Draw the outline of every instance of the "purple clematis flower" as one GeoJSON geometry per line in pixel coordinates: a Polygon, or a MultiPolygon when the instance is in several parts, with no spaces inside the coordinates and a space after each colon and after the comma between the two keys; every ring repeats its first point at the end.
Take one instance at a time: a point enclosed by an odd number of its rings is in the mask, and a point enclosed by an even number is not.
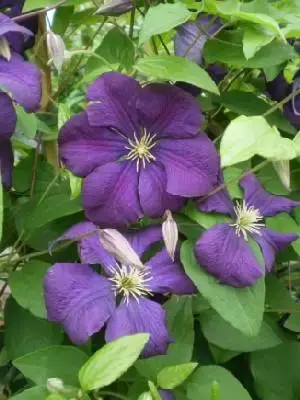
{"type": "Polygon", "coordinates": [[[217,224],[203,233],[197,241],[194,251],[199,264],[222,283],[237,287],[244,287],[252,285],[267,272],[270,272],[274,263],[276,252],[282,250],[298,239],[298,235],[291,233],[279,233],[266,228],[264,222],[264,217],[270,217],[282,212],[290,212],[293,207],[300,206],[300,202],[293,201],[281,196],[276,196],[266,192],[254,174],[250,173],[240,180],[240,184],[244,191],[245,198],[242,203],[238,203],[235,208],[226,189],[222,190],[198,203],[198,208],[205,212],[215,212],[227,214],[232,218],[232,223],[226,224],[217,224]],[[249,238],[251,238],[260,246],[265,264],[265,270],[258,262],[249,245],[249,238]]]}
{"type": "MultiPolygon", "coordinates": [[[[144,350],[145,357],[157,354],[165,354],[171,339],[166,324],[166,313],[162,306],[150,298],[155,293],[192,294],[196,292],[193,284],[185,274],[177,258],[172,262],[165,249],[158,252],[147,261],[144,269],[118,263],[111,255],[105,251],[100,241],[96,226],[89,222],[85,222],[74,226],[58,240],[70,240],[82,237],[79,241],[79,251],[83,264],[77,263],[69,264],[58,263],[51,267],[46,274],[44,285],[46,306],[49,320],[61,323],[72,341],[78,344],[86,342],[90,336],[99,331],[106,324],[105,340],[109,342],[122,336],[147,331],[150,335],[150,339],[144,350]],[[100,276],[89,264],[102,264],[104,274],[100,276]],[[92,231],[91,235],[82,236],[92,231]]],[[[162,240],[161,227],[152,227],[135,233],[124,234],[134,250],[141,256],[148,250],[153,243],[162,240]]]]}
{"type": "Polygon", "coordinates": [[[208,192],[216,184],[218,167],[217,155],[211,140],[203,133],[199,133],[202,117],[198,104],[191,95],[178,88],[168,84],[150,84],[143,87],[134,79],[116,72],[110,72],[104,74],[93,83],[88,90],[87,97],[90,102],[87,111],[71,118],[63,127],[60,134],[60,152],[62,160],[73,173],[84,178],[83,203],[87,218],[101,226],[112,227],[125,225],[136,221],[145,214],[152,217],[162,216],[166,209],[177,210],[182,207],[185,198],[199,196],[208,192]]]}
{"type": "Polygon", "coordinates": [[[30,31],[13,22],[10,18],[0,13],[0,87],[4,88],[10,95],[0,91],[0,118],[1,122],[0,131],[0,167],[3,183],[8,189],[11,185],[11,179],[13,160],[13,154],[10,139],[15,130],[16,120],[16,114],[13,105],[13,101],[24,107],[27,112],[37,111],[41,97],[41,76],[38,68],[34,65],[24,61],[22,57],[16,53],[19,47],[20,41],[32,35],[30,31]]]}

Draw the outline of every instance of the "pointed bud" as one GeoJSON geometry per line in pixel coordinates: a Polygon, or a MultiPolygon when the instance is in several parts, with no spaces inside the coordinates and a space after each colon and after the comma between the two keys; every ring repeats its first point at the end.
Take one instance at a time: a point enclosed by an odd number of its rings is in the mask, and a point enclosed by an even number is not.
{"type": "Polygon", "coordinates": [[[162,232],[163,238],[166,248],[167,251],[172,261],[174,261],[176,248],[178,240],[178,230],[177,225],[175,221],[172,216],[172,214],[170,210],[166,210],[165,215],[164,214],[165,220],[162,225],[162,232]]]}
{"type": "Polygon", "coordinates": [[[53,63],[56,69],[57,69],[59,73],[66,57],[66,51],[64,42],[61,36],[56,34],[51,31],[50,30],[47,34],[47,43],[48,51],[50,58],[49,63],[53,63]]]}
{"type": "Polygon", "coordinates": [[[0,56],[4,57],[7,61],[10,61],[11,57],[11,52],[10,47],[8,41],[5,37],[0,37],[0,56]]]}
{"type": "Polygon", "coordinates": [[[273,165],[279,177],[281,182],[285,188],[289,191],[291,190],[290,185],[290,165],[289,160],[286,160],[282,161],[275,161],[274,160],[273,165]]]}
{"type": "Polygon", "coordinates": [[[114,229],[100,229],[99,236],[100,236],[100,240],[105,250],[116,258],[116,260],[123,264],[130,265],[134,266],[141,269],[145,268],[143,264],[138,255],[127,240],[121,233],[114,229]]]}
{"type": "Polygon", "coordinates": [[[150,392],[146,392],[142,393],[139,397],[138,400],[153,400],[153,398],[150,392]]]}
{"type": "Polygon", "coordinates": [[[49,378],[47,381],[47,390],[51,393],[58,393],[64,391],[64,384],[62,380],[58,378],[49,378]]]}

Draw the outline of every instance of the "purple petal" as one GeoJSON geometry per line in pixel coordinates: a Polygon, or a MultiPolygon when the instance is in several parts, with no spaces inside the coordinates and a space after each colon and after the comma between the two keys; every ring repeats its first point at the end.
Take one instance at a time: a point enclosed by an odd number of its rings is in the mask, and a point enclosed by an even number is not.
{"type": "Polygon", "coordinates": [[[160,137],[185,138],[196,136],[198,134],[200,127],[203,123],[203,119],[199,105],[192,95],[177,87],[166,84],[153,83],[146,86],[139,92],[137,103],[137,110],[142,124],[149,133],[156,134],[160,137]]]}
{"type": "Polygon", "coordinates": [[[140,230],[136,232],[128,232],[123,233],[126,238],[129,242],[135,251],[140,257],[150,248],[152,244],[162,240],[162,232],[161,225],[157,226],[151,226],[147,228],[140,230]]]}
{"type": "Polygon", "coordinates": [[[35,65],[25,61],[17,54],[13,53],[10,62],[0,57],[0,86],[4,87],[12,96],[14,100],[25,108],[27,112],[35,111],[39,108],[41,99],[41,75],[39,70],[35,65]]]}
{"type": "Polygon", "coordinates": [[[253,173],[249,173],[240,181],[240,185],[244,190],[244,197],[247,205],[252,206],[260,211],[260,214],[265,217],[270,217],[282,212],[286,212],[289,213],[292,209],[294,207],[300,206],[300,202],[294,201],[284,197],[280,196],[273,195],[265,191],[263,187],[259,181],[253,173]]]}
{"type": "Polygon", "coordinates": [[[17,119],[14,107],[12,101],[10,97],[4,93],[0,92],[0,119],[1,123],[0,130],[0,137],[10,139],[13,134],[15,130],[16,122],[17,119]]]}
{"type": "Polygon", "coordinates": [[[168,346],[171,341],[168,330],[166,326],[167,319],[166,312],[161,306],[153,301],[143,297],[140,297],[138,302],[134,299],[129,300],[128,305],[126,302],[122,301],[114,314],[108,322],[105,334],[105,341],[110,342],[120,337],[137,333],[150,333],[150,338],[144,349],[143,354],[144,357],[148,357],[160,354],[166,354],[168,346]]]}
{"type": "Polygon", "coordinates": [[[72,341],[77,344],[81,344],[87,341],[89,337],[100,330],[115,310],[115,300],[112,287],[109,281],[92,270],[88,265],[80,264],[69,264],[56,264],[48,270],[44,283],[45,298],[48,317],[50,321],[61,323],[72,341]]]}
{"type": "Polygon", "coordinates": [[[111,1],[107,3],[102,6],[97,10],[97,14],[99,14],[107,16],[118,16],[132,9],[132,2],[129,0],[111,0],[111,1]]]}
{"type": "Polygon", "coordinates": [[[141,206],[145,215],[152,217],[161,217],[167,209],[174,211],[178,211],[183,206],[185,199],[181,197],[170,194],[166,192],[167,184],[167,177],[163,164],[151,162],[147,167],[141,169],[139,177],[139,195],[141,206]]]}
{"type": "Polygon", "coordinates": [[[237,236],[234,228],[226,224],[217,224],[203,233],[198,240],[195,247],[195,255],[201,267],[207,270],[207,272],[216,277],[218,281],[235,287],[244,287],[253,285],[258,279],[264,275],[263,267],[258,262],[249,245],[242,236],[237,236]]]}
{"type": "Polygon", "coordinates": [[[17,33],[22,35],[23,36],[23,40],[30,36],[32,36],[32,32],[16,23],[11,19],[7,16],[1,13],[0,14],[0,37],[11,33],[17,33]]]}
{"type": "Polygon", "coordinates": [[[228,73],[228,69],[225,68],[217,64],[211,64],[206,69],[209,74],[216,84],[219,84],[225,77],[228,73]]]}
{"type": "Polygon", "coordinates": [[[60,147],[60,154],[63,162],[71,171],[77,175],[85,177],[97,167],[112,161],[116,160],[126,153],[127,142],[118,134],[106,128],[96,127],[91,127],[88,122],[87,114],[84,112],[73,117],[61,128],[59,141],[60,147]]]}
{"type": "Polygon", "coordinates": [[[160,389],[159,392],[160,395],[163,400],[175,400],[175,397],[171,390],[160,389]]]}
{"type": "Polygon", "coordinates": [[[205,134],[201,134],[195,138],[175,140],[162,139],[154,152],[157,159],[163,163],[167,174],[167,192],[171,194],[187,197],[194,197],[204,195],[211,191],[216,184],[217,180],[218,168],[219,163],[217,154],[213,144],[205,134]]]}
{"type": "Polygon", "coordinates": [[[253,237],[260,246],[265,260],[267,273],[271,271],[275,261],[276,253],[288,247],[291,243],[299,238],[298,234],[290,233],[281,233],[277,232],[267,229],[261,229],[260,231],[261,235],[253,235],[253,237]]]}
{"type": "Polygon", "coordinates": [[[67,240],[77,240],[80,257],[82,263],[91,264],[100,264],[106,267],[112,266],[116,263],[115,259],[105,251],[99,237],[99,233],[94,231],[99,230],[96,225],[90,222],[83,222],[77,224],[73,226],[68,230],[53,243],[54,244],[57,242],[67,240]]]}
{"type": "Polygon", "coordinates": [[[135,163],[128,162],[118,163],[111,162],[97,168],[89,175],[84,179],[83,198],[83,202],[87,218],[101,227],[116,227],[126,225],[137,221],[143,214],[140,206],[138,194],[138,176],[135,163]]]}
{"type": "Polygon", "coordinates": [[[204,46],[208,38],[208,35],[214,35],[221,26],[219,19],[211,23],[214,17],[206,14],[199,14],[195,22],[189,22],[185,23],[177,28],[177,32],[174,39],[174,43],[175,55],[189,58],[198,64],[202,64],[202,55],[204,46]]]}
{"type": "MultiPolygon", "coordinates": [[[[287,103],[283,106],[283,110],[284,114],[286,117],[297,130],[300,130],[300,97],[298,94],[294,100],[294,108],[292,101],[291,101],[287,103]]],[[[299,85],[298,90],[300,87],[299,85]]]]}
{"type": "Polygon", "coordinates": [[[173,263],[170,257],[165,249],[153,255],[153,257],[145,264],[151,268],[151,272],[152,278],[148,285],[151,290],[155,293],[171,293],[180,295],[185,294],[195,294],[197,291],[193,283],[186,275],[180,263],[178,253],[173,263]]]}
{"type": "Polygon", "coordinates": [[[89,88],[87,94],[87,99],[91,102],[87,109],[89,122],[92,126],[105,127],[112,127],[128,137],[133,137],[135,131],[138,135],[140,129],[136,109],[136,101],[138,93],[141,89],[138,82],[134,79],[116,72],[108,72],[101,75],[89,88]]]}
{"type": "Polygon", "coordinates": [[[284,76],[281,72],[275,79],[269,82],[267,82],[266,87],[269,94],[272,100],[279,101],[280,101],[287,96],[291,92],[291,88],[292,86],[285,80],[284,76]]]}
{"type": "Polygon", "coordinates": [[[10,189],[12,185],[12,173],[14,157],[11,143],[9,139],[0,137],[0,169],[2,180],[3,183],[6,189],[10,189]]]}

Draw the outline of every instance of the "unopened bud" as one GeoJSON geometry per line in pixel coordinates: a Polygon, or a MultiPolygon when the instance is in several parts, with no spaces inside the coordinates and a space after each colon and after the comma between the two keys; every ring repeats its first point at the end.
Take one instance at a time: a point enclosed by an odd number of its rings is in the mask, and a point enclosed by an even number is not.
{"type": "Polygon", "coordinates": [[[138,398],[138,400],[153,400],[153,398],[150,392],[145,392],[141,394],[138,398]]]}
{"type": "Polygon", "coordinates": [[[165,213],[165,220],[162,225],[162,232],[163,238],[166,248],[167,251],[173,262],[175,258],[175,253],[178,240],[178,230],[177,225],[175,221],[172,216],[171,210],[167,210],[165,213]]]}
{"type": "Polygon", "coordinates": [[[51,31],[50,30],[47,34],[47,43],[48,51],[50,58],[49,63],[53,63],[56,69],[57,69],[59,73],[66,57],[66,51],[65,44],[61,36],[56,34],[51,31]]]}
{"type": "Polygon", "coordinates": [[[290,165],[289,160],[286,160],[282,161],[275,161],[274,160],[273,165],[279,177],[281,182],[285,188],[289,191],[291,190],[290,185],[290,165]]]}
{"type": "Polygon", "coordinates": [[[47,381],[47,390],[51,393],[58,393],[64,390],[64,384],[62,380],[58,378],[49,378],[47,381]]]}
{"type": "Polygon", "coordinates": [[[0,56],[4,57],[8,62],[11,58],[11,52],[10,47],[8,41],[5,37],[0,37],[0,56]]]}
{"type": "Polygon", "coordinates": [[[132,247],[128,241],[121,233],[114,229],[100,229],[99,234],[101,243],[106,251],[116,258],[116,260],[123,264],[130,265],[134,266],[140,269],[144,269],[145,268],[143,264],[138,255],[132,247]]]}

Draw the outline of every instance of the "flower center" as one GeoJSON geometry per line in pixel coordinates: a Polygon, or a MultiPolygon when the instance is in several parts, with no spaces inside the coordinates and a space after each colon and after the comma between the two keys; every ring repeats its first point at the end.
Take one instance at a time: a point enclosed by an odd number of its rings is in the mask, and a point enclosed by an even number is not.
{"type": "Polygon", "coordinates": [[[244,200],[242,204],[238,203],[234,208],[237,218],[235,223],[229,225],[235,227],[237,236],[240,236],[241,232],[246,241],[248,241],[248,237],[247,235],[252,233],[260,235],[259,230],[265,226],[265,224],[260,222],[263,218],[260,213],[258,209],[256,209],[252,206],[248,206],[244,200]]]}
{"type": "Polygon", "coordinates": [[[5,37],[0,37],[0,56],[4,57],[8,62],[11,58],[11,52],[10,47],[8,41],[5,37]]]}
{"type": "Polygon", "coordinates": [[[128,139],[129,146],[124,147],[130,152],[126,155],[125,159],[130,160],[135,160],[137,163],[137,171],[139,171],[140,162],[142,162],[144,169],[146,166],[146,162],[150,163],[150,162],[156,158],[151,154],[151,150],[156,144],[154,141],[156,134],[152,135],[144,129],[144,134],[139,140],[134,132],[134,140],[128,139]]]}
{"type": "Polygon", "coordinates": [[[124,297],[127,303],[128,303],[130,296],[134,297],[138,301],[140,296],[152,295],[152,291],[148,286],[148,282],[152,280],[152,277],[149,269],[143,270],[138,269],[132,266],[122,265],[120,266],[110,268],[113,275],[109,280],[113,283],[113,288],[116,295],[118,294],[124,297]]]}

